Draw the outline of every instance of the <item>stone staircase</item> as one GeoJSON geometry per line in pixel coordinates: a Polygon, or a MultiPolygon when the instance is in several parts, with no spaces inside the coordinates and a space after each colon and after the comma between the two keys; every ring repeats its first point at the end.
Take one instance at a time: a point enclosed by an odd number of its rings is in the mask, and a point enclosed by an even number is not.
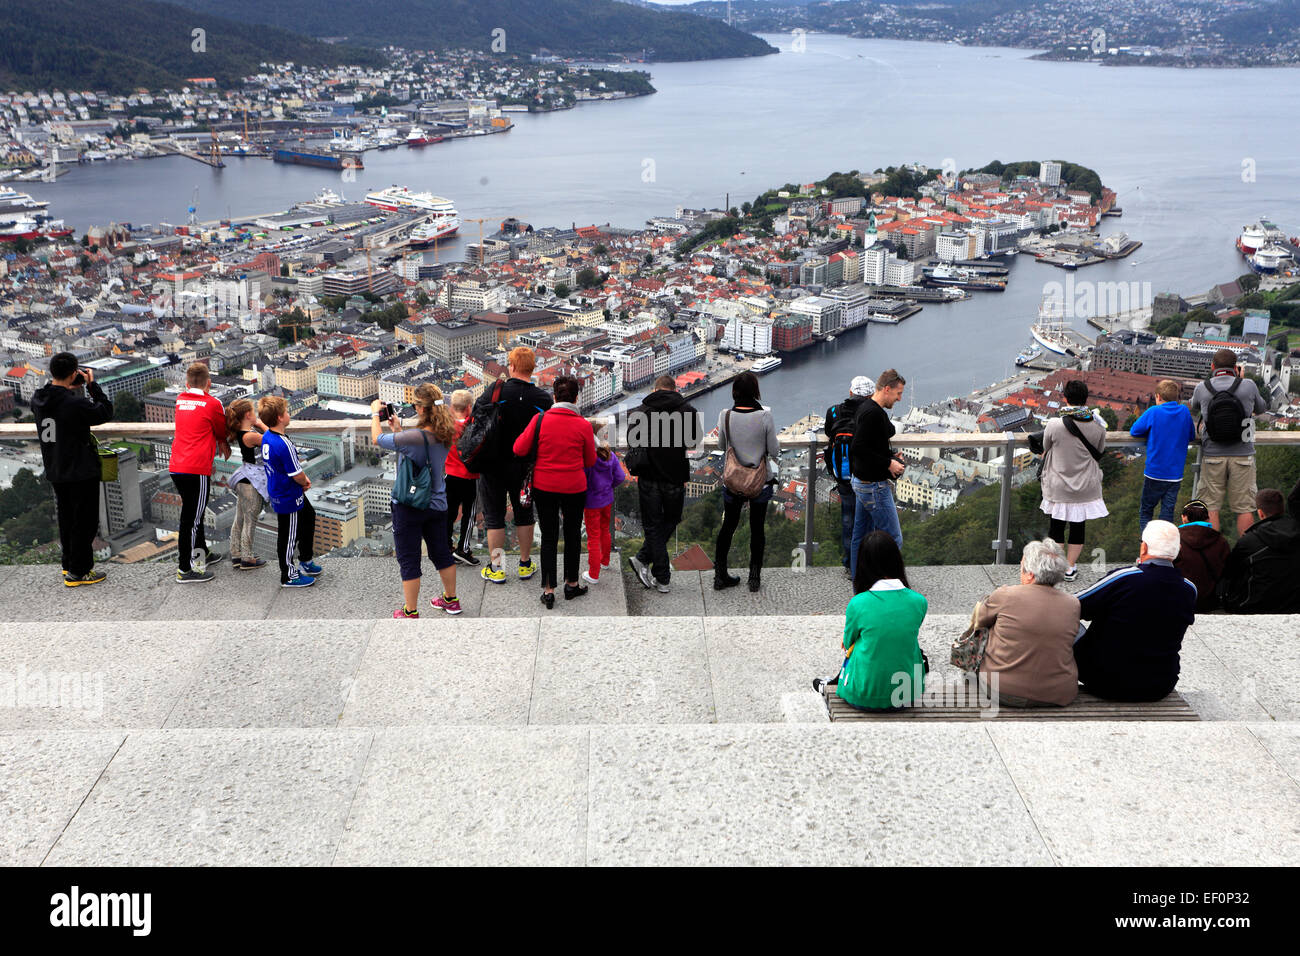
{"type": "MultiPolygon", "coordinates": [[[[321,584],[303,593],[279,590],[273,572],[222,572],[211,585],[176,586],[166,566],[110,566],[108,583],[67,590],[51,567],[0,567],[0,750],[0,863],[14,865],[530,863],[571,864],[705,863],[1030,864],[1261,864],[1294,862],[1300,838],[1300,618],[1205,616],[1187,634],[1180,690],[1203,719],[1200,723],[881,722],[831,725],[809,679],[834,670],[849,584],[838,569],[765,571],[763,592],[713,592],[696,572],[673,575],[674,593],[647,592],[632,576],[609,575],[584,598],[541,609],[536,581],[491,585],[462,569],[459,589],[465,615],[395,622],[396,568],[390,559],[327,559],[321,584]]],[[[1014,577],[1014,568],[916,568],[912,584],[932,601],[921,642],[940,676],[950,672],[946,648],[980,594],[1014,577]]]]}

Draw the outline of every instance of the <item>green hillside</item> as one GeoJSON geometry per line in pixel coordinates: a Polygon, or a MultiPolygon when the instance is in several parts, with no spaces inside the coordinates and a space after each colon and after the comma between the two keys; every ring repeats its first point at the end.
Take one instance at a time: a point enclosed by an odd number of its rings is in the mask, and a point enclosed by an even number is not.
{"type": "Polygon", "coordinates": [[[3,0],[0,11],[0,89],[73,88],[121,92],[143,86],[152,89],[180,86],[186,77],[211,76],[224,85],[257,70],[259,63],[266,61],[320,65],[346,63],[382,65],[384,58],[378,51],[335,46],[273,28],[240,23],[169,4],[135,0],[113,0],[110,16],[105,16],[105,4],[91,0],[3,0]],[[206,30],[202,52],[194,51],[194,29],[206,30]]]}
{"type": "Polygon", "coordinates": [[[503,29],[506,53],[526,54],[546,50],[558,55],[579,56],[650,52],[656,60],[689,60],[760,55],[776,52],[767,42],[717,21],[674,11],[655,11],[609,0],[394,0],[379,6],[342,0],[181,0],[182,5],[249,23],[261,23],[323,37],[346,37],[349,42],[396,45],[416,49],[474,48],[491,50],[495,31],[503,29]]]}

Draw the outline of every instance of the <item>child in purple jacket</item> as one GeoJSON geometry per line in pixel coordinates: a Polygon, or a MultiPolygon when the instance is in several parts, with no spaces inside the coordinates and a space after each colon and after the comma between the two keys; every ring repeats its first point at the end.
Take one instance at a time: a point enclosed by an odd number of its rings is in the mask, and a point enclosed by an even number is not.
{"type": "Polygon", "coordinates": [[[609,567],[612,547],[612,511],[614,488],[627,478],[617,456],[600,433],[600,426],[594,422],[592,426],[597,438],[597,459],[594,465],[585,469],[587,485],[584,515],[589,555],[588,570],[583,575],[583,580],[591,584],[597,584],[601,567],[609,567]]]}

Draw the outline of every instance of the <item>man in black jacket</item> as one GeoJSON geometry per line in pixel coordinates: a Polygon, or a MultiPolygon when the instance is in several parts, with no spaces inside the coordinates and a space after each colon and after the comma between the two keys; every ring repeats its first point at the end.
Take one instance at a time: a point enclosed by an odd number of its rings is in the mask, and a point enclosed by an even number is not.
{"type": "Polygon", "coordinates": [[[828,408],[824,417],[824,430],[828,437],[828,446],[825,461],[836,486],[841,505],[841,528],[842,564],[846,571],[850,571],[854,524],[856,511],[856,499],[852,486],[850,447],[855,431],[857,416],[864,402],[874,391],[874,383],[866,376],[857,376],[852,379],[848,398],[828,408]]]}
{"type": "Polygon", "coordinates": [[[862,541],[875,529],[889,532],[901,550],[902,536],[891,484],[904,470],[904,465],[892,451],[889,442],[896,432],[887,412],[903,395],[905,380],[895,369],[886,369],[876,380],[875,389],[870,398],[863,402],[857,418],[854,437],[851,446],[852,488],[856,498],[855,517],[851,547],[850,576],[856,576],[857,553],[862,541]]]}
{"type": "Polygon", "coordinates": [[[94,570],[93,543],[99,523],[100,464],[95,441],[90,432],[90,427],[112,420],[113,408],[100,386],[94,382],[93,369],[79,369],[75,354],[63,352],[52,357],[50,364],[51,382],[34,392],[31,403],[45,467],[45,476],[53,485],[56,501],[65,585],[69,587],[98,583],[106,578],[104,572],[94,570]],[[77,394],[84,384],[86,395],[77,394]]]}
{"type": "Polygon", "coordinates": [[[702,434],[697,410],[677,392],[674,379],[666,374],[655,379],[654,390],[627,417],[627,441],[630,447],[643,447],[646,452],[646,465],[636,474],[644,540],[641,550],[629,561],[643,586],[668,593],[671,574],[670,560],[667,545],[682,517],[685,485],[690,477],[687,451],[699,444],[702,434]]]}
{"type": "Polygon", "coordinates": [[[1285,514],[1283,494],[1277,489],[1262,489],[1256,495],[1256,506],[1259,520],[1241,536],[1230,553],[1220,586],[1223,608],[1230,613],[1300,613],[1300,524],[1294,516],[1285,514]]]}
{"type": "MultiPolygon", "coordinates": [[[[486,581],[504,584],[505,507],[507,496],[511,502],[520,556],[517,574],[522,581],[531,578],[538,570],[531,558],[534,530],[533,507],[521,505],[519,498],[522,482],[522,463],[513,454],[514,442],[537,414],[551,407],[553,400],[546,392],[531,383],[536,358],[532,349],[520,345],[508,353],[509,377],[504,383],[496,402],[500,405],[500,418],[491,455],[487,464],[475,465],[481,469],[478,488],[491,560],[479,572],[486,581]]],[[[491,402],[496,385],[492,383],[486,387],[479,402],[491,402]]]]}

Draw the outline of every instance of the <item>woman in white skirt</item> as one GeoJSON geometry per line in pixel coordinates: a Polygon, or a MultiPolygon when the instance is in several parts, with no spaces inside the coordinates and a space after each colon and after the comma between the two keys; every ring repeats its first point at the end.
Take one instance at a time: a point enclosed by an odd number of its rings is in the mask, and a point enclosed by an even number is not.
{"type": "Polygon", "coordinates": [[[1084,381],[1072,380],[1066,383],[1063,391],[1067,404],[1058,417],[1047,424],[1043,435],[1044,458],[1041,477],[1042,511],[1050,517],[1049,537],[1058,542],[1068,542],[1067,552],[1069,567],[1065,580],[1074,580],[1077,575],[1077,564],[1084,547],[1085,521],[1109,515],[1102,496],[1102,474],[1099,462],[1105,443],[1105,425],[1093,411],[1086,407],[1088,390],[1084,381]]]}

